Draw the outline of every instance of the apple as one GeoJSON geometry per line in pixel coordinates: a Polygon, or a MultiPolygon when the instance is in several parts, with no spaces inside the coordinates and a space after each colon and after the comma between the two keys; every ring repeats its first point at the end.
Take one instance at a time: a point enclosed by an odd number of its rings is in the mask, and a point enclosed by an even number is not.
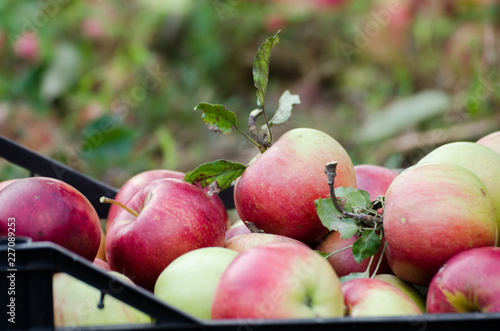
{"type": "Polygon", "coordinates": [[[396,276],[415,285],[428,286],[435,273],[452,256],[462,251],[476,247],[495,245],[497,240],[495,212],[489,193],[479,178],[465,168],[448,163],[435,162],[418,164],[403,171],[393,182],[387,192],[383,224],[387,247],[386,254],[390,267],[396,276]]]}
{"type": "MultiPolygon", "coordinates": [[[[114,199],[120,203],[124,204],[139,190],[152,181],[158,179],[167,178],[184,179],[185,173],[177,171],[161,169],[154,169],[141,172],[135,175],[125,182],[120,189],[114,199]]],[[[116,216],[122,209],[116,205],[111,205],[108,214],[106,228],[106,232],[116,216]]],[[[226,220],[227,220],[227,212],[220,198],[217,194],[212,194],[211,198],[218,207],[226,220]]],[[[206,193],[208,191],[208,187],[203,189],[206,193]]]]}
{"type": "Polygon", "coordinates": [[[478,247],[457,254],[452,257],[442,266],[429,285],[427,297],[427,309],[428,313],[449,313],[472,312],[500,312],[500,247],[478,247]]]}
{"type": "MultiPolygon", "coordinates": [[[[105,306],[101,309],[97,307],[102,293],[97,289],[65,273],[58,273],[53,276],[54,327],[72,327],[95,326],[113,325],[136,324],[151,324],[151,318],[147,315],[115,298],[110,295],[105,295],[103,302],[105,306]]],[[[109,272],[113,275],[123,281],[132,283],[127,277],[115,272],[109,272]]]]}
{"type": "Polygon", "coordinates": [[[484,184],[492,200],[496,211],[497,227],[500,237],[500,155],[487,147],[473,142],[454,142],[443,145],[432,151],[422,158],[418,163],[433,162],[442,162],[451,163],[466,168],[478,177],[484,184]]]}
{"type": "Polygon", "coordinates": [[[105,261],[97,257],[96,257],[93,262],[94,265],[106,271],[111,271],[111,270],[108,263],[105,261]]]}
{"type": "Polygon", "coordinates": [[[212,306],[212,319],[244,318],[253,319],[307,318],[326,317],[339,317],[343,315],[343,297],[338,277],[327,261],[314,251],[306,246],[289,243],[275,243],[252,248],[241,253],[231,262],[223,273],[217,286],[212,306]]]}
{"type": "Polygon", "coordinates": [[[137,216],[123,210],[117,215],[107,232],[105,245],[106,257],[111,269],[125,274],[137,284],[153,292],[156,280],[162,271],[176,258],[189,251],[199,248],[211,246],[224,246],[227,225],[218,208],[208,196],[199,188],[182,180],[167,178],[152,181],[134,195],[127,203],[127,207],[135,211],[137,216]]]}
{"type": "Polygon", "coordinates": [[[381,280],[390,284],[394,286],[400,290],[416,303],[422,313],[426,313],[426,298],[416,287],[409,283],[404,281],[395,275],[393,274],[376,274],[373,278],[381,280]]]}
{"type": "Polygon", "coordinates": [[[233,224],[232,224],[228,230],[227,230],[225,239],[228,240],[231,238],[241,234],[246,234],[251,233],[250,229],[240,220],[238,220],[233,224]]]}
{"type": "Polygon", "coordinates": [[[274,243],[291,243],[301,245],[308,247],[308,246],[301,242],[292,238],[280,235],[263,233],[245,233],[231,238],[225,242],[225,247],[236,251],[240,253],[251,248],[255,247],[269,244],[274,243]]]}
{"type": "Polygon", "coordinates": [[[16,179],[12,179],[10,180],[1,181],[0,184],[0,191],[4,188],[11,184],[12,183],[16,181],[16,179]]]}
{"type": "Polygon", "coordinates": [[[166,267],[157,279],[154,290],[155,295],[169,304],[195,317],[203,319],[211,319],[211,308],[216,287],[222,274],[229,264],[238,254],[236,251],[220,247],[206,247],[191,251],[182,255],[176,259],[166,267]]]}
{"type": "MultiPolygon", "coordinates": [[[[184,179],[185,174],[181,172],[161,169],[155,169],[141,172],[133,176],[129,179],[122,185],[114,199],[119,202],[124,204],[138,191],[150,182],[157,179],[166,178],[171,178],[184,179]]],[[[117,205],[111,205],[108,214],[106,228],[106,232],[110,226],[117,214],[123,210],[117,205]]]]}
{"type": "Polygon", "coordinates": [[[344,282],[341,286],[344,297],[346,315],[353,317],[397,316],[421,315],[422,313],[417,304],[398,288],[382,280],[373,278],[356,278],[344,282]]]}
{"type": "MultiPolygon", "coordinates": [[[[354,259],[352,252],[352,248],[350,248],[336,253],[329,257],[328,260],[339,277],[345,276],[351,273],[364,272],[367,270],[370,258],[365,259],[358,263],[354,259]]],[[[353,244],[358,239],[355,235],[347,239],[342,239],[340,232],[332,231],[330,233],[317,243],[312,246],[312,248],[321,252],[327,254],[353,244]]],[[[386,258],[383,258],[378,273],[392,273],[386,258]]],[[[380,258],[380,254],[382,253],[383,245],[381,245],[379,251],[376,255],[370,267],[370,274],[373,273],[380,258]]]]}
{"type": "Polygon", "coordinates": [[[243,174],[236,182],[234,192],[235,208],[242,221],[251,222],[266,233],[283,235],[311,244],[328,233],[328,229],[323,226],[316,212],[314,201],[319,198],[326,198],[329,194],[329,189],[324,171],[326,164],[334,160],[338,161],[337,174],[335,181],[336,186],[356,187],[356,179],[351,159],[343,147],[334,139],[325,133],[317,130],[305,128],[291,130],[282,135],[270,148],[256,158],[245,170],[243,174]]]}
{"type": "Polygon", "coordinates": [[[0,235],[6,235],[11,229],[15,229],[15,235],[31,237],[33,241],[49,241],[60,245],[82,256],[90,261],[94,260],[98,251],[101,237],[101,227],[99,218],[93,206],[83,194],[65,182],[56,179],[43,177],[29,177],[17,180],[0,191],[0,235]]]}
{"type": "Polygon", "coordinates": [[[482,137],[478,140],[477,139],[476,143],[490,148],[496,152],[496,153],[500,154],[500,131],[496,131],[482,137]]]}
{"type": "Polygon", "coordinates": [[[398,174],[397,172],[391,169],[382,166],[370,164],[359,164],[354,166],[357,184],[357,188],[368,192],[370,196],[371,201],[373,201],[379,196],[385,196],[387,189],[398,174]]]}

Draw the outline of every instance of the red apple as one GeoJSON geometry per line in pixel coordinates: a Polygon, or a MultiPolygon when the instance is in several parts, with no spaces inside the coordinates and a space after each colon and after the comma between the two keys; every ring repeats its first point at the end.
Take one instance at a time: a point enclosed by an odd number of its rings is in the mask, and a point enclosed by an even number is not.
{"type": "Polygon", "coordinates": [[[274,243],[291,243],[301,245],[307,247],[304,243],[289,237],[274,234],[258,233],[248,233],[246,234],[242,234],[226,240],[225,247],[234,250],[238,252],[242,252],[254,247],[261,246],[274,243]]]}
{"type": "Polygon", "coordinates": [[[463,167],[471,172],[479,178],[484,184],[491,198],[496,211],[498,236],[500,237],[500,155],[487,147],[473,142],[451,142],[443,145],[430,152],[418,162],[419,164],[429,162],[444,162],[463,167]]]}
{"type": "Polygon", "coordinates": [[[428,313],[449,313],[472,312],[500,312],[500,247],[481,247],[468,250],[455,255],[447,261],[434,277],[429,286],[427,297],[427,309],[428,313]]]}
{"type": "Polygon", "coordinates": [[[370,198],[373,202],[378,196],[385,196],[386,192],[388,188],[392,182],[396,177],[398,173],[391,169],[381,166],[369,164],[361,164],[354,166],[357,184],[357,188],[366,191],[370,194],[370,198]]]}
{"type": "MultiPolygon", "coordinates": [[[[114,199],[120,203],[124,204],[138,191],[153,180],[167,178],[183,179],[185,177],[185,173],[177,171],[158,169],[152,170],[144,171],[135,175],[125,182],[114,199]]],[[[108,215],[106,227],[106,232],[116,216],[122,209],[116,205],[111,205],[108,215]]],[[[226,220],[227,220],[227,212],[221,200],[217,194],[212,194],[211,198],[218,207],[226,220]]],[[[203,189],[205,193],[208,191],[208,187],[203,189]]]]}
{"type": "Polygon", "coordinates": [[[474,174],[462,167],[446,163],[421,163],[405,170],[396,178],[387,191],[383,225],[387,244],[386,254],[390,267],[398,277],[413,284],[427,286],[438,269],[452,256],[464,250],[482,246],[492,246],[496,244],[497,234],[494,208],[489,194],[485,186],[474,174]]]}
{"type": "Polygon", "coordinates": [[[349,156],[343,147],[334,139],[321,131],[305,128],[291,130],[282,135],[269,149],[255,159],[244,172],[235,185],[234,197],[236,210],[242,221],[255,223],[256,227],[267,233],[283,235],[311,244],[328,233],[328,229],[323,226],[316,212],[314,201],[319,198],[325,198],[330,194],[324,169],[326,164],[332,161],[338,161],[337,174],[335,181],[336,187],[341,186],[356,187],[356,180],[353,166],[349,156]]]}
{"type": "Polygon", "coordinates": [[[241,234],[246,234],[251,233],[250,229],[240,220],[238,220],[227,230],[225,240],[226,238],[226,241],[233,237],[237,236],[241,234]]]}
{"type": "MultiPolygon", "coordinates": [[[[352,248],[350,248],[334,254],[328,258],[328,260],[336,272],[339,277],[345,276],[351,273],[364,272],[367,270],[370,258],[362,260],[361,263],[357,263],[352,254],[352,248]]],[[[340,232],[332,231],[320,241],[312,247],[314,249],[327,254],[353,244],[357,239],[356,235],[346,239],[342,239],[340,232]]],[[[377,273],[392,273],[385,257],[383,259],[377,273]]],[[[374,272],[380,257],[383,247],[381,246],[370,267],[370,274],[374,272]]]]}
{"type": "Polygon", "coordinates": [[[0,182],[0,191],[4,188],[11,184],[12,183],[16,181],[16,179],[10,179],[12,180],[7,180],[0,182]]]}
{"type": "Polygon", "coordinates": [[[381,280],[373,278],[357,278],[342,283],[342,291],[344,295],[344,299],[346,311],[346,315],[353,317],[390,316],[394,316],[421,315],[422,313],[416,303],[402,291],[394,286],[381,280]]]}
{"type": "MultiPolygon", "coordinates": [[[[185,174],[181,172],[168,170],[158,169],[141,172],[135,175],[126,181],[119,190],[117,194],[113,199],[124,204],[138,191],[150,182],[157,179],[166,178],[171,178],[184,179],[185,174]]],[[[118,213],[122,211],[120,207],[116,205],[111,205],[108,214],[106,227],[106,231],[108,230],[111,224],[118,213]]]]}
{"type": "Polygon", "coordinates": [[[137,284],[152,291],[156,280],[162,271],[176,258],[185,253],[198,248],[213,246],[224,246],[226,223],[217,207],[207,195],[197,187],[182,180],[167,178],[153,181],[137,192],[127,203],[127,207],[137,212],[137,217],[124,210],[117,215],[106,235],[105,247],[107,260],[112,270],[120,272],[132,279],[137,284]]]}
{"type": "Polygon", "coordinates": [[[106,271],[111,271],[111,270],[108,263],[105,261],[97,257],[96,257],[93,262],[94,265],[106,271]]]}
{"type": "Polygon", "coordinates": [[[100,221],[96,211],[87,198],[72,186],[57,179],[41,177],[30,177],[17,180],[0,191],[0,235],[6,235],[15,229],[15,235],[31,237],[35,241],[50,241],[60,245],[78,254],[91,261],[95,258],[99,248],[101,233],[100,221]]]}
{"type": "Polygon", "coordinates": [[[493,150],[499,154],[500,154],[500,131],[496,131],[489,134],[480,138],[476,143],[488,147],[493,150]]]}
{"type": "Polygon", "coordinates": [[[255,247],[239,254],[228,266],[223,273],[216,288],[212,306],[212,319],[238,318],[253,319],[341,317],[343,313],[343,299],[339,279],[327,261],[311,249],[302,245],[287,243],[280,243],[255,247]]]}

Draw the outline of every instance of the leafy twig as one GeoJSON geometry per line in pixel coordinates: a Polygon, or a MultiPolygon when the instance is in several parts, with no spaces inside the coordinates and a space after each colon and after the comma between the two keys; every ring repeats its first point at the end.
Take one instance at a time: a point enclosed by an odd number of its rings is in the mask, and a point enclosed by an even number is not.
{"type": "Polygon", "coordinates": [[[334,184],[334,180],[336,176],[337,161],[334,161],[327,164],[325,170],[327,177],[331,199],[334,205],[338,212],[347,217],[355,219],[362,222],[368,226],[372,227],[375,225],[382,226],[382,216],[378,216],[365,214],[360,214],[346,211],[338,202],[338,200],[335,194],[334,184]]]}

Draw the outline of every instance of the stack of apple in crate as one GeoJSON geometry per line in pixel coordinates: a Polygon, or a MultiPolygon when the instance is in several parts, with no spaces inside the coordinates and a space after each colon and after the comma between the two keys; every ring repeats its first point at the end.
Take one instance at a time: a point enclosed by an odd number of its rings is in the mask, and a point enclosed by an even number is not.
{"type": "MultiPolygon", "coordinates": [[[[277,34],[261,44],[254,61],[254,82],[257,89],[258,108],[249,114],[249,136],[237,126],[236,115],[221,105],[201,103],[194,109],[202,112],[202,119],[212,131],[227,135],[235,129],[259,148],[257,154],[247,165],[223,160],[208,162],[187,173],[165,170],[151,170],[140,173],[124,183],[115,199],[101,198],[103,203],[112,203],[104,232],[94,207],[74,188],[58,180],[40,177],[19,179],[6,183],[0,192],[0,236],[7,233],[8,220],[16,219],[16,235],[56,242],[114,274],[154,293],[159,298],[198,319],[275,319],[413,315],[452,312],[500,312],[500,248],[496,247],[500,225],[500,132],[494,133],[476,142],[452,142],[435,149],[415,165],[400,172],[373,165],[354,165],[345,149],[329,134],[310,128],[291,129],[273,142],[271,128],[290,117],[292,106],[300,103],[299,97],[286,91],[281,98],[275,115],[269,120],[264,110],[270,52],[279,39],[277,34]],[[227,212],[217,194],[234,184],[234,200],[238,221],[229,224],[227,212]],[[258,119],[264,120],[264,125],[256,125],[258,119]]],[[[151,322],[148,316],[107,296],[102,311],[96,307],[101,297],[99,291],[63,274],[54,276],[54,305],[56,325],[90,325],[151,322]]]]}

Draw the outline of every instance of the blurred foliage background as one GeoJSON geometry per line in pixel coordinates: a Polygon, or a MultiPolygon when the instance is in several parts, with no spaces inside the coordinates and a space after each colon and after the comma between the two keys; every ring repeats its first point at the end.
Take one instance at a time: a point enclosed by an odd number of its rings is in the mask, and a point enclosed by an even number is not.
{"type": "MultiPolygon", "coordinates": [[[[441,143],[458,140],[474,140],[500,128],[500,5],[494,0],[419,1],[310,0],[243,1],[239,0],[175,0],[92,1],[50,0],[27,1],[5,0],[0,2],[0,134],[116,187],[140,171],[157,168],[190,171],[200,164],[220,158],[246,163],[259,151],[236,132],[223,136],[209,131],[194,108],[199,102],[223,104],[236,113],[241,127],[245,128],[249,112],[257,107],[252,75],[253,58],[260,44],[281,29],[280,42],[272,51],[266,110],[272,114],[281,95],[286,89],[302,98],[288,122],[274,128],[274,138],[293,127],[311,127],[327,132],[345,147],[355,164],[370,163],[394,167],[408,167],[441,143]]],[[[0,159],[0,180],[27,176],[26,171],[0,159]]]]}

